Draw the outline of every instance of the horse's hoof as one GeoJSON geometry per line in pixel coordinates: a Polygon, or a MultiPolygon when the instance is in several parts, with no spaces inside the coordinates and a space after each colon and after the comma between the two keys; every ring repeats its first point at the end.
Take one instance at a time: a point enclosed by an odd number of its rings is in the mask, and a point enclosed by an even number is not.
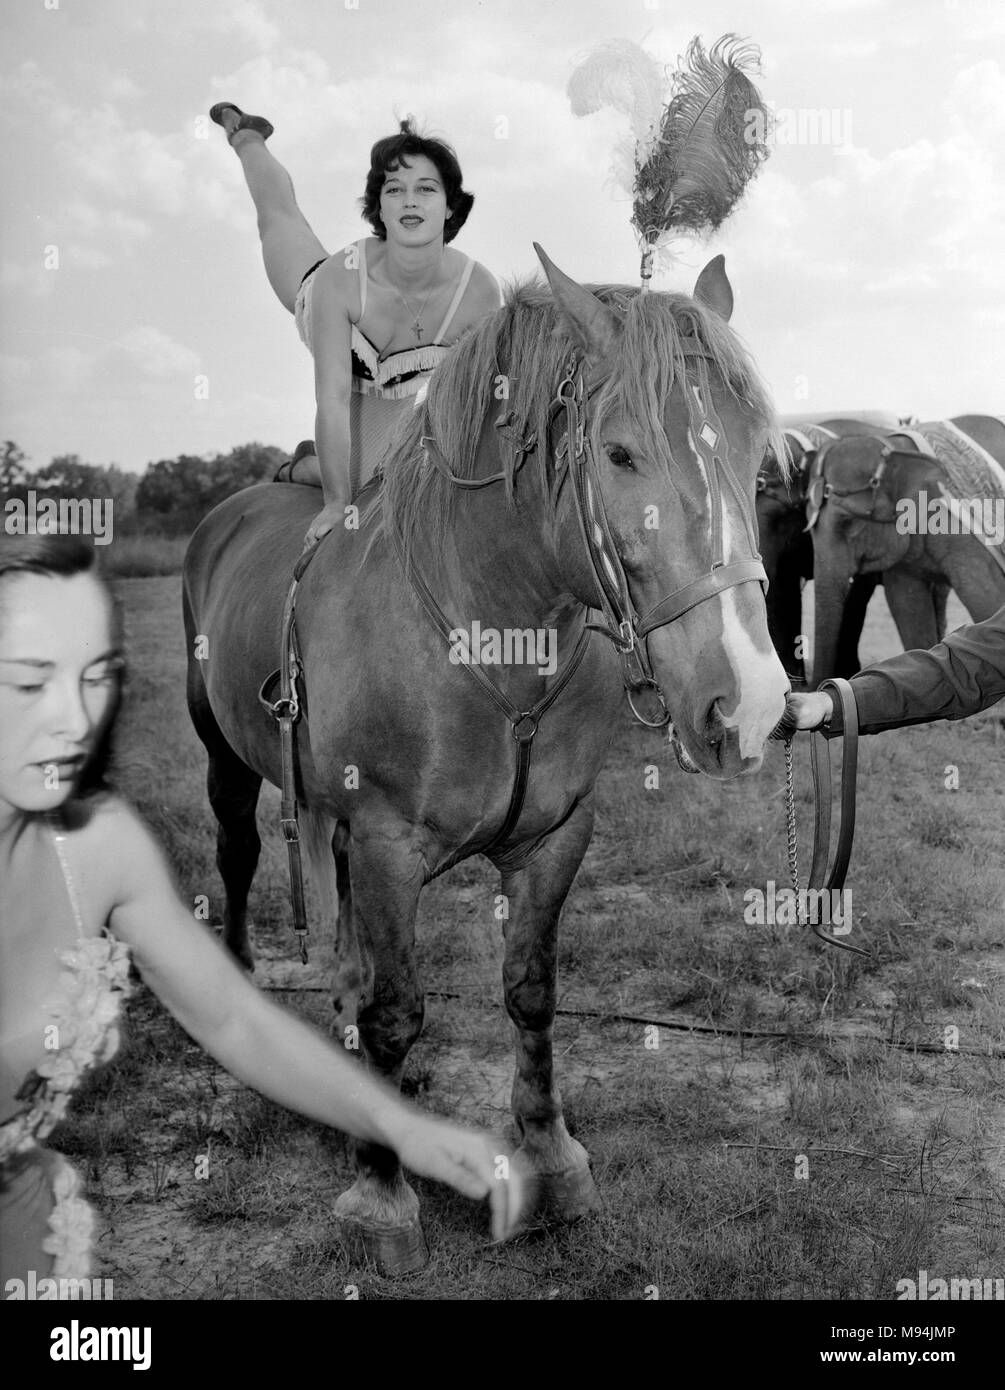
{"type": "Polygon", "coordinates": [[[563,1173],[535,1174],[536,1204],[538,1212],[544,1217],[571,1223],[600,1209],[601,1203],[589,1166],[571,1168],[563,1173]]]}
{"type": "Polygon", "coordinates": [[[366,1222],[353,1217],[338,1217],[339,1233],[349,1255],[354,1261],[362,1260],[372,1263],[380,1274],[386,1276],[400,1276],[421,1270],[427,1265],[429,1256],[419,1220],[416,1216],[402,1225],[393,1227],[366,1222]]]}

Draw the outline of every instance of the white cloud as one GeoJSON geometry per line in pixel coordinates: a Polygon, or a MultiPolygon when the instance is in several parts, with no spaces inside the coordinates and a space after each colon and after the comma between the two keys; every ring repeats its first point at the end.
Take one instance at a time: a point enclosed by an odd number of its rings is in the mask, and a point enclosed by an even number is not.
{"type": "Polygon", "coordinates": [[[158,380],[183,373],[194,374],[199,370],[200,359],[197,353],[174,340],[154,326],[148,325],[131,329],[118,340],[118,346],[125,350],[143,376],[158,380]]]}
{"type": "Polygon", "coordinates": [[[56,285],[57,277],[52,270],[45,270],[40,257],[33,261],[5,259],[0,269],[0,290],[5,295],[28,295],[34,297],[45,297],[52,293],[56,285]]]}
{"type": "Polygon", "coordinates": [[[250,43],[263,50],[269,49],[279,41],[281,33],[279,26],[266,16],[263,6],[256,0],[214,0],[213,4],[202,12],[200,19],[214,29],[250,43]]]}
{"type": "Polygon", "coordinates": [[[957,131],[971,138],[981,134],[995,136],[1005,132],[1005,75],[995,60],[986,59],[959,72],[953,81],[945,107],[957,131]]]}

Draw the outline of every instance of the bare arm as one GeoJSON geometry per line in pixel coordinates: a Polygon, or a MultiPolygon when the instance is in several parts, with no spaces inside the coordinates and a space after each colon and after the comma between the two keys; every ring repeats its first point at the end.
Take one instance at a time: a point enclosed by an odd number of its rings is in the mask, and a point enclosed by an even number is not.
{"type": "Polygon", "coordinates": [[[472,305],[472,320],[476,321],[501,307],[503,300],[498,282],[489,270],[480,263],[476,263],[472,273],[469,289],[472,305]]]}
{"type": "Polygon", "coordinates": [[[188,1032],[233,1075],[283,1105],[363,1139],[390,1147],[413,1170],[448,1183],[470,1198],[491,1197],[495,1238],[506,1236],[518,1216],[522,1193],[519,1174],[512,1168],[508,1180],[500,1180],[496,1160],[502,1149],[487,1136],[441,1122],[404,1103],[392,1090],[311,1027],[261,994],[222,948],[195,921],[180,902],[160,852],[145,826],[128,806],[116,799],[102,809],[101,845],[115,845],[115,873],[121,884],[108,922],[113,933],[128,944],[145,981],[188,1032]]]}
{"type": "Polygon", "coordinates": [[[317,272],[318,280],[313,293],[312,307],[316,405],[315,439],[322,481],[324,508],[308,531],[308,542],[319,538],[344,520],[343,508],[350,502],[350,469],[351,329],[349,296],[353,293],[355,276],[347,274],[341,266],[327,264],[317,272]]]}

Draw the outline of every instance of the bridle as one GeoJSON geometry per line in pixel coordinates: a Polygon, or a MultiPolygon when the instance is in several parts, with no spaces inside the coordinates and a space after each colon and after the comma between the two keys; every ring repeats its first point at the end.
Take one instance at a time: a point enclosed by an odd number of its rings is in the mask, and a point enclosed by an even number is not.
{"type": "MultiPolygon", "coordinates": [[[[711,563],[708,571],[665,596],[641,616],[636,609],[604,505],[589,426],[588,405],[610,378],[611,368],[601,368],[585,379],[585,354],[574,349],[556,390],[549,416],[549,435],[565,424],[554,450],[555,474],[551,489],[551,505],[556,510],[561,489],[570,478],[576,515],[602,621],[585,623],[585,628],[609,638],[621,658],[623,681],[633,716],[648,728],[664,728],[670,721],[669,709],[654,675],[646,641],[650,633],[679,619],[687,612],[732,587],[756,581],[767,587],[767,577],[757,549],[757,536],[746,498],[730,464],[728,440],[705,383],[685,383],[684,392],[689,414],[691,443],[701,460],[709,488],[711,505],[711,563]],[[723,527],[722,478],[738,501],[750,541],[751,559],[726,563],[723,527]],[[647,688],[655,694],[662,713],[654,720],[647,719],[635,706],[633,695],[647,688]]],[[[452,483],[464,487],[481,487],[507,479],[505,471],[475,481],[454,474],[429,435],[420,440],[432,462],[452,483]]],[[[707,350],[691,335],[680,342],[684,357],[712,360],[707,350]]],[[[538,442],[532,437],[519,442],[511,476],[515,475],[538,442]]]]}
{"type": "MultiPolygon", "coordinates": [[[[795,470],[799,493],[794,497],[790,485],[779,475],[765,470],[764,465],[759,469],[756,480],[756,491],[759,496],[765,496],[785,506],[794,512],[801,513],[805,505],[805,488],[811,464],[820,446],[803,431],[793,428],[788,428],[783,431],[784,436],[798,444],[802,451],[802,457],[795,470]]],[[[816,429],[822,434],[836,438],[830,430],[817,425],[816,429]]]]}

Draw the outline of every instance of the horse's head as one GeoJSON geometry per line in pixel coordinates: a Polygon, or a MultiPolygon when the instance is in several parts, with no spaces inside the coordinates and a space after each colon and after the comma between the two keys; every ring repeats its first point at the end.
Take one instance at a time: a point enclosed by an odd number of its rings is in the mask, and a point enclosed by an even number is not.
{"type": "MultiPolygon", "coordinates": [[[[720,256],[701,272],[693,297],[657,293],[617,296],[624,313],[567,277],[540,253],[565,331],[588,356],[587,388],[601,380],[586,408],[596,481],[654,676],[665,698],[679,743],[697,768],[721,779],[759,768],[766,739],[784,710],[788,681],[769,638],[758,560],[754,499],[756,474],[769,444],[784,451],[766,398],[750,362],[727,325],[733,296],[720,256]]],[[[560,559],[575,594],[597,607],[597,586],[567,488],[559,533],[560,559]]]]}

